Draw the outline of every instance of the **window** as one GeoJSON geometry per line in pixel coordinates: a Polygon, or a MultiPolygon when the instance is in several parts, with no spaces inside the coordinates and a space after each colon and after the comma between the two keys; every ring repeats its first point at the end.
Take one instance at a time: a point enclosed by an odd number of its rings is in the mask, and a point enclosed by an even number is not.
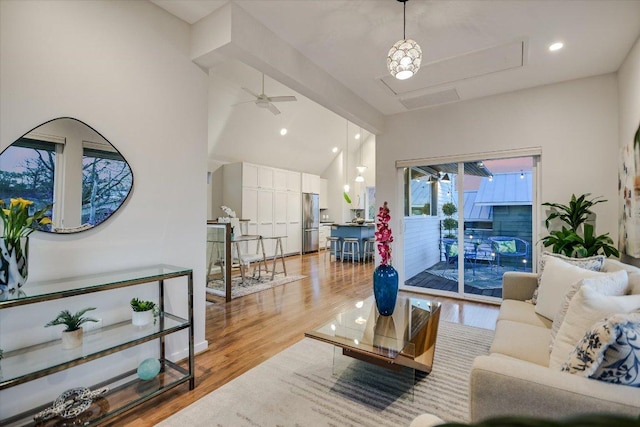
{"type": "Polygon", "coordinates": [[[100,150],[89,148],[83,148],[82,185],[82,223],[94,225],[99,223],[110,216],[120,205],[127,195],[132,185],[132,173],[127,163],[118,152],[100,150]]]}
{"type": "Polygon", "coordinates": [[[435,214],[434,211],[438,206],[434,201],[433,183],[435,182],[432,174],[420,168],[410,168],[405,170],[405,216],[430,216],[435,214]]]}
{"type": "MultiPolygon", "coordinates": [[[[10,203],[10,199],[21,197],[35,202],[30,209],[30,214],[54,202],[54,179],[57,167],[56,144],[27,138],[21,138],[5,150],[0,159],[0,193],[6,206],[10,203]]],[[[47,216],[51,216],[51,212],[47,212],[47,216]]]]}

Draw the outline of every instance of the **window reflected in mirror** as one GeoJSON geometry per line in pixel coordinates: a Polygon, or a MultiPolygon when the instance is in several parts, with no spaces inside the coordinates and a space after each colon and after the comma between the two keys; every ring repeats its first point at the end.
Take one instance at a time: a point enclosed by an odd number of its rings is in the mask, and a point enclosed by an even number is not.
{"type": "Polygon", "coordinates": [[[32,213],[52,203],[52,210],[47,214],[52,220],[52,225],[42,226],[41,231],[60,233],[71,233],[89,229],[103,222],[117,211],[127,198],[133,186],[133,175],[129,165],[117,149],[99,133],[81,121],[71,118],[58,118],[43,124],[26,133],[3,151],[0,155],[0,196],[8,206],[11,198],[23,198],[34,202],[31,207],[32,213]]]}

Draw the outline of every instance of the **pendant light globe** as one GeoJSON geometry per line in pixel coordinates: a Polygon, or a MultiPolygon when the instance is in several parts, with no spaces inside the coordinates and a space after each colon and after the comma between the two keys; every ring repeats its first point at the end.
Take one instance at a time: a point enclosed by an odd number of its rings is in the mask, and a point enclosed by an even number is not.
{"type": "Polygon", "coordinates": [[[395,43],[389,51],[387,59],[387,66],[391,75],[400,80],[408,79],[417,73],[420,67],[422,58],[422,50],[416,41],[406,38],[406,2],[409,0],[396,0],[403,3],[403,38],[395,43]]]}

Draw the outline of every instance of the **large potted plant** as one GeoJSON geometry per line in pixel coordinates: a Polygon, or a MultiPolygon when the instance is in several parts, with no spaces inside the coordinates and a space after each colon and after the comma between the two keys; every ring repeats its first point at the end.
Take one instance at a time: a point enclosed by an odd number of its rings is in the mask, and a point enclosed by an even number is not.
{"type": "Polygon", "coordinates": [[[555,209],[550,212],[545,221],[545,225],[550,234],[541,240],[545,247],[551,246],[553,252],[576,258],[582,258],[600,254],[619,257],[619,250],[613,246],[613,241],[608,233],[600,235],[595,235],[594,226],[586,221],[593,215],[591,208],[597,204],[608,201],[598,197],[589,200],[590,192],[577,197],[573,194],[568,205],[558,203],[546,202],[541,205],[555,209]],[[552,230],[552,221],[557,219],[564,223],[560,230],[552,230]]]}
{"type": "Polygon", "coordinates": [[[83,337],[83,330],[81,326],[85,323],[90,322],[97,322],[99,320],[83,316],[85,313],[91,310],[95,310],[95,307],[88,307],[74,314],[67,310],[61,311],[56,318],[46,324],[45,327],[60,325],[64,325],[66,327],[62,334],[62,349],[70,349],[78,347],[82,345],[83,337]]]}
{"type": "Polygon", "coordinates": [[[20,198],[15,199],[11,198],[9,206],[5,207],[5,202],[0,198],[0,216],[2,227],[0,234],[0,294],[4,291],[14,292],[26,282],[28,274],[28,236],[32,233],[41,225],[51,224],[51,220],[44,214],[50,209],[50,204],[30,215],[29,211],[32,201],[20,198]]]}

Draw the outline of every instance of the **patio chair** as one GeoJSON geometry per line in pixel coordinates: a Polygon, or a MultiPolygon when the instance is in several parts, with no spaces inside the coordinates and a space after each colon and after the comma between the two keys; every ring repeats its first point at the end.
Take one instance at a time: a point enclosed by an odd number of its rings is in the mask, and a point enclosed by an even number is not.
{"type": "Polygon", "coordinates": [[[501,257],[514,258],[520,258],[524,260],[528,260],[530,253],[530,243],[523,239],[517,237],[507,236],[492,236],[487,239],[491,242],[492,249],[496,255],[496,260],[497,266],[501,266],[501,257]]]}
{"type": "MultiPolygon", "coordinates": [[[[445,271],[451,267],[454,271],[458,268],[458,244],[457,239],[453,238],[442,238],[442,243],[443,241],[445,259],[446,263],[445,267],[445,271]]],[[[465,243],[465,251],[467,249],[465,243]]],[[[466,258],[466,252],[465,254],[465,260],[466,258]]]]}

